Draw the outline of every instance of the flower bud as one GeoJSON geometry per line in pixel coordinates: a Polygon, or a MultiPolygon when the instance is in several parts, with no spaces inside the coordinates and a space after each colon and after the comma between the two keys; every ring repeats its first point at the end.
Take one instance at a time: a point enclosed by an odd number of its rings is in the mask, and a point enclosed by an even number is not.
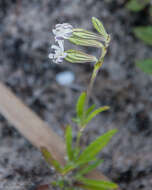
{"type": "Polygon", "coordinates": [[[97,62],[97,58],[96,57],[85,53],[80,51],[69,49],[71,50],[67,50],[66,52],[67,54],[65,58],[64,59],[69,62],[74,63],[80,63],[93,62],[97,62]]]}
{"type": "Polygon", "coordinates": [[[93,47],[102,48],[103,46],[103,44],[98,41],[94,40],[90,40],[81,38],[74,37],[70,37],[69,40],[70,42],[76,45],[84,46],[88,46],[93,47]]]}
{"type": "Polygon", "coordinates": [[[97,18],[93,17],[92,18],[92,23],[94,27],[105,39],[106,41],[108,37],[108,35],[101,21],[100,22],[97,18]]]}

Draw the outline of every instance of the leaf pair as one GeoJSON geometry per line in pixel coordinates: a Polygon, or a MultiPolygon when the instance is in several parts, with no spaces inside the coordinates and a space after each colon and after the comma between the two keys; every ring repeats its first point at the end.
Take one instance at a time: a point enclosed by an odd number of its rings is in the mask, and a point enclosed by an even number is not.
{"type": "Polygon", "coordinates": [[[82,128],[83,128],[97,115],[101,112],[105,111],[109,109],[109,106],[104,106],[97,109],[95,109],[95,105],[90,106],[92,107],[86,108],[86,101],[87,101],[86,99],[87,97],[85,92],[82,92],[77,102],[76,107],[76,111],[77,117],[73,120],[82,128]]]}
{"type": "Polygon", "coordinates": [[[66,142],[66,150],[68,158],[68,160],[66,165],[63,169],[61,166],[58,161],[54,159],[50,152],[44,147],[41,147],[41,151],[47,163],[55,168],[56,171],[64,175],[70,171],[74,169],[84,165],[87,164],[92,161],[94,162],[93,166],[88,167],[90,168],[85,168],[85,170],[80,172],[85,175],[86,171],[90,170],[99,164],[99,161],[96,160],[96,157],[101,150],[106,146],[112,137],[117,131],[116,129],[108,131],[108,132],[99,137],[94,141],[86,148],[83,151],[77,159],[74,158],[74,150],[72,146],[72,130],[71,126],[68,126],[66,130],[65,138],[66,142]]]}

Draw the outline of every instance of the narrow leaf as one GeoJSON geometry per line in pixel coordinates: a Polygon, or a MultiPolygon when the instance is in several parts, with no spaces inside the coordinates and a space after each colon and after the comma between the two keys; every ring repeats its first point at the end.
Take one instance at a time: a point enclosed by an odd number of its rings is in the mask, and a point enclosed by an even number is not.
{"type": "Polygon", "coordinates": [[[62,169],[58,161],[54,159],[50,152],[44,147],[39,148],[41,149],[42,154],[45,159],[45,160],[49,165],[53,166],[56,170],[57,171],[60,173],[62,172],[62,169]]]}
{"type": "Polygon", "coordinates": [[[101,107],[97,109],[88,115],[88,116],[85,122],[87,124],[89,122],[96,116],[100,113],[109,109],[111,107],[107,106],[102,106],[104,107],[101,107]]]}
{"type": "Polygon", "coordinates": [[[95,104],[93,104],[93,105],[89,107],[86,111],[86,116],[88,116],[95,108],[95,104]]]}
{"type": "Polygon", "coordinates": [[[76,165],[71,163],[69,164],[67,164],[62,170],[62,175],[64,175],[68,173],[77,167],[76,166],[76,165]]]}
{"type": "Polygon", "coordinates": [[[111,130],[99,137],[94,141],[86,148],[85,149],[81,154],[78,160],[79,162],[84,160],[94,158],[108,143],[112,137],[117,131],[118,130],[114,129],[112,130],[111,130]]]}
{"type": "Polygon", "coordinates": [[[137,37],[145,43],[149,45],[152,45],[152,26],[142,26],[138,27],[135,27],[134,29],[134,33],[136,36],[137,37]]]}
{"type": "Polygon", "coordinates": [[[148,74],[152,74],[152,59],[146,59],[144,60],[140,60],[136,62],[137,67],[138,67],[144,72],[148,74]]]}
{"type": "Polygon", "coordinates": [[[115,189],[119,187],[114,183],[107,181],[94,180],[85,178],[81,178],[80,181],[84,184],[89,186],[93,188],[99,188],[107,190],[115,189]]]}
{"type": "Polygon", "coordinates": [[[85,184],[81,185],[82,188],[88,190],[108,190],[104,188],[95,187],[91,185],[86,185],[85,184]]]}
{"type": "Polygon", "coordinates": [[[67,125],[65,136],[66,146],[66,150],[68,157],[69,161],[72,161],[73,157],[73,152],[74,154],[72,147],[72,129],[70,125],[68,127],[67,125]]]}
{"type": "Polygon", "coordinates": [[[82,92],[78,99],[76,106],[76,110],[77,116],[78,118],[82,118],[84,113],[85,107],[86,97],[86,93],[84,92],[82,92]]]}
{"type": "Polygon", "coordinates": [[[78,172],[78,176],[77,174],[78,177],[81,176],[85,175],[93,170],[99,166],[103,161],[104,160],[97,160],[95,161],[93,162],[95,163],[90,164],[86,167],[78,172]]]}

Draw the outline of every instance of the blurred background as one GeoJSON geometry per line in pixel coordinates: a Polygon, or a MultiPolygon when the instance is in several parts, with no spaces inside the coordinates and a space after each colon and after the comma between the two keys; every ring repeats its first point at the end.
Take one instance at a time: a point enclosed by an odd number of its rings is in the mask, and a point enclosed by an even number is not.
{"type": "MultiPolygon", "coordinates": [[[[52,28],[58,23],[68,22],[75,27],[81,27],[93,31],[90,17],[95,16],[103,22],[105,27],[112,37],[110,47],[103,66],[96,80],[92,96],[92,100],[97,106],[108,105],[111,107],[110,111],[104,112],[93,121],[86,130],[84,138],[82,140],[82,144],[86,144],[108,129],[118,128],[119,132],[112,140],[106,149],[102,152],[101,156],[105,160],[103,165],[99,169],[110,178],[121,186],[122,190],[151,190],[152,184],[152,89],[152,76],[146,74],[135,65],[138,60],[150,59],[151,53],[152,37],[147,39],[147,35],[150,35],[150,30],[142,36],[141,31],[135,30],[136,27],[145,26],[150,26],[152,22],[150,1],[143,0],[138,2],[125,0],[16,0],[0,0],[0,81],[10,87],[12,91],[55,130],[59,135],[63,137],[66,124],[71,122],[71,118],[76,114],[74,110],[76,101],[81,91],[85,89],[89,81],[92,68],[90,64],[76,64],[64,63],[60,65],[53,64],[48,58],[51,44],[53,44],[52,28]]],[[[36,185],[48,181],[52,173],[38,151],[9,124],[1,114],[0,116],[0,189],[23,190],[35,190],[36,185]]],[[[88,52],[93,54],[98,55],[98,50],[89,48],[88,52]]],[[[71,46],[67,44],[67,49],[71,46]]]]}

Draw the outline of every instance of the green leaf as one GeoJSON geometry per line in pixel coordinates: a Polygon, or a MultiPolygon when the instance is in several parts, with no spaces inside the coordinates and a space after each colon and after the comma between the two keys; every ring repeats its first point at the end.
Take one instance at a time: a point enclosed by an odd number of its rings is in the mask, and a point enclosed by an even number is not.
{"type": "Polygon", "coordinates": [[[102,190],[108,190],[117,189],[118,187],[116,184],[111,182],[107,181],[94,180],[85,178],[81,178],[80,181],[85,185],[95,190],[98,190],[98,188],[102,190]]]}
{"type": "Polygon", "coordinates": [[[126,5],[126,7],[128,10],[136,12],[140,11],[146,7],[146,5],[151,1],[149,0],[130,0],[126,5]]]}
{"type": "Polygon", "coordinates": [[[90,164],[86,167],[83,169],[79,171],[78,172],[77,177],[79,178],[81,176],[85,175],[93,170],[99,166],[103,161],[104,160],[97,160],[95,161],[91,164],[90,164]]]}
{"type": "Polygon", "coordinates": [[[133,31],[134,31],[134,33],[136,36],[137,37],[145,43],[149,45],[152,45],[152,26],[141,26],[139,27],[135,27],[133,31]]]}
{"type": "Polygon", "coordinates": [[[60,173],[62,173],[62,168],[57,160],[55,160],[51,154],[47,149],[48,148],[42,147],[40,149],[44,158],[45,158],[45,160],[49,165],[53,166],[56,170],[57,171],[60,173]]]}
{"type": "Polygon", "coordinates": [[[82,118],[84,114],[85,109],[86,97],[86,93],[84,92],[82,92],[78,99],[76,106],[76,110],[77,116],[78,118],[82,118]]]}
{"type": "Polygon", "coordinates": [[[109,109],[111,107],[107,106],[102,106],[104,107],[101,107],[97,109],[91,113],[90,113],[85,121],[86,124],[91,121],[94,117],[100,113],[109,109]]]}
{"type": "Polygon", "coordinates": [[[112,130],[111,130],[99,137],[94,141],[86,148],[85,149],[81,154],[78,159],[78,162],[89,159],[94,158],[108,143],[112,137],[117,131],[118,130],[114,129],[112,130]]]}
{"type": "Polygon", "coordinates": [[[62,175],[64,175],[68,173],[77,167],[74,163],[69,163],[66,165],[65,166],[62,170],[62,175]]]}
{"type": "Polygon", "coordinates": [[[152,74],[152,59],[144,59],[146,60],[142,60],[136,61],[136,63],[137,67],[138,67],[144,72],[148,74],[152,74]]]}
{"type": "Polygon", "coordinates": [[[97,157],[89,157],[91,158],[81,159],[82,160],[77,159],[75,162],[75,165],[78,169],[78,167],[82,167],[83,166],[90,163],[90,162],[98,160],[95,158],[97,157]]]}
{"type": "Polygon", "coordinates": [[[74,152],[73,153],[72,142],[72,129],[70,125],[69,124],[66,128],[65,138],[66,144],[66,150],[68,157],[69,161],[72,161],[74,152]]]}
{"type": "Polygon", "coordinates": [[[98,19],[94,17],[92,17],[92,23],[94,27],[100,34],[104,36],[105,40],[107,39],[108,35],[101,21],[98,19]]]}
{"type": "Polygon", "coordinates": [[[95,108],[95,104],[93,104],[93,105],[89,107],[86,111],[86,116],[88,116],[95,108]]]}
{"type": "Polygon", "coordinates": [[[72,163],[68,163],[62,170],[62,175],[64,175],[68,173],[76,168],[82,167],[83,166],[89,163],[89,162],[96,161],[96,158],[92,158],[90,159],[90,158],[82,161],[78,161],[80,162],[75,161],[72,163]]]}

